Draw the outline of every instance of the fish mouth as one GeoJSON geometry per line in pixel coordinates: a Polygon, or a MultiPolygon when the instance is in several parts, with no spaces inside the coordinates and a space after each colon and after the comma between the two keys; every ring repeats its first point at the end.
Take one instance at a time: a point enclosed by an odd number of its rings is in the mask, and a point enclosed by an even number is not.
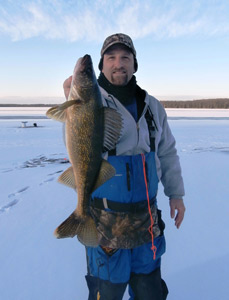
{"type": "Polygon", "coordinates": [[[87,74],[91,74],[93,72],[93,68],[91,56],[87,54],[83,56],[80,64],[80,71],[82,72],[86,72],[87,74]]]}
{"type": "Polygon", "coordinates": [[[78,59],[77,63],[74,69],[73,76],[72,84],[75,85],[76,89],[86,89],[95,85],[96,81],[97,83],[96,77],[94,72],[92,60],[90,55],[87,54],[82,57],[78,59]]]}

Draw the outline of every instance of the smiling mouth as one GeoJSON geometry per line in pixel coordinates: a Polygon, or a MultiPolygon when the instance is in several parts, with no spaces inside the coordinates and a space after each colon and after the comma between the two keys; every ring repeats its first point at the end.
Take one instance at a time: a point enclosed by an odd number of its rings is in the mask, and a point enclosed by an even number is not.
{"type": "Polygon", "coordinates": [[[113,74],[121,74],[122,75],[127,73],[124,71],[114,71],[113,74]]]}

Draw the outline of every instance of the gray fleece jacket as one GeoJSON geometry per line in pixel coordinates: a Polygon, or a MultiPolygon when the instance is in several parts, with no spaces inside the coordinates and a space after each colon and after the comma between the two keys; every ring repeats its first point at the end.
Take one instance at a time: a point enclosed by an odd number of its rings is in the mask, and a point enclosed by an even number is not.
{"type": "Polygon", "coordinates": [[[164,187],[164,194],[170,198],[182,198],[184,195],[184,187],[179,159],[175,145],[175,140],[168,125],[166,112],[158,100],[146,92],[145,103],[145,107],[141,116],[137,123],[133,117],[125,107],[113,96],[109,94],[102,88],[100,88],[102,93],[104,106],[108,106],[117,110],[122,115],[123,123],[123,128],[122,133],[116,148],[116,155],[137,155],[137,154],[150,152],[150,143],[147,123],[145,118],[145,114],[149,105],[153,114],[157,129],[155,132],[155,155],[158,179],[161,180],[164,187]]]}

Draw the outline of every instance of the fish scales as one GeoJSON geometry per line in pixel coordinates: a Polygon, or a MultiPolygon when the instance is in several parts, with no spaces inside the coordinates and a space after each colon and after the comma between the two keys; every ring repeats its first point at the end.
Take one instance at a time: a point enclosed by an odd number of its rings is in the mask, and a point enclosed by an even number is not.
{"type": "Polygon", "coordinates": [[[103,120],[101,106],[98,107],[98,102],[94,102],[90,101],[86,106],[73,106],[69,108],[71,114],[75,114],[76,118],[66,122],[66,140],[70,161],[72,165],[76,166],[74,169],[74,175],[77,180],[78,206],[78,215],[83,215],[87,212],[88,202],[101,165],[101,153],[103,145],[103,135],[100,133],[103,132],[103,120]]]}

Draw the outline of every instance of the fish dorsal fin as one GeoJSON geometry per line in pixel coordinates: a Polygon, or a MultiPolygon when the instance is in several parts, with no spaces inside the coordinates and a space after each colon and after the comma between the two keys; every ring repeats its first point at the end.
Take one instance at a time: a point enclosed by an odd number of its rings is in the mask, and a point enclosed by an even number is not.
{"type": "Polygon", "coordinates": [[[74,175],[73,168],[72,166],[70,167],[61,174],[58,179],[58,182],[72,188],[76,190],[75,178],[74,175]]]}
{"type": "Polygon", "coordinates": [[[108,150],[114,149],[120,137],[123,124],[121,114],[114,109],[108,107],[104,107],[104,133],[104,153],[108,150]]]}
{"type": "Polygon", "coordinates": [[[77,101],[79,100],[71,100],[67,101],[62,104],[55,106],[51,108],[46,112],[46,116],[57,121],[64,122],[65,122],[66,118],[66,109],[71,106],[79,102],[77,101]]]}
{"type": "Polygon", "coordinates": [[[114,167],[108,162],[106,160],[102,160],[102,162],[99,174],[97,178],[97,180],[94,186],[93,191],[97,189],[97,188],[103,184],[108,180],[113,177],[116,173],[116,171],[114,167]]]}

